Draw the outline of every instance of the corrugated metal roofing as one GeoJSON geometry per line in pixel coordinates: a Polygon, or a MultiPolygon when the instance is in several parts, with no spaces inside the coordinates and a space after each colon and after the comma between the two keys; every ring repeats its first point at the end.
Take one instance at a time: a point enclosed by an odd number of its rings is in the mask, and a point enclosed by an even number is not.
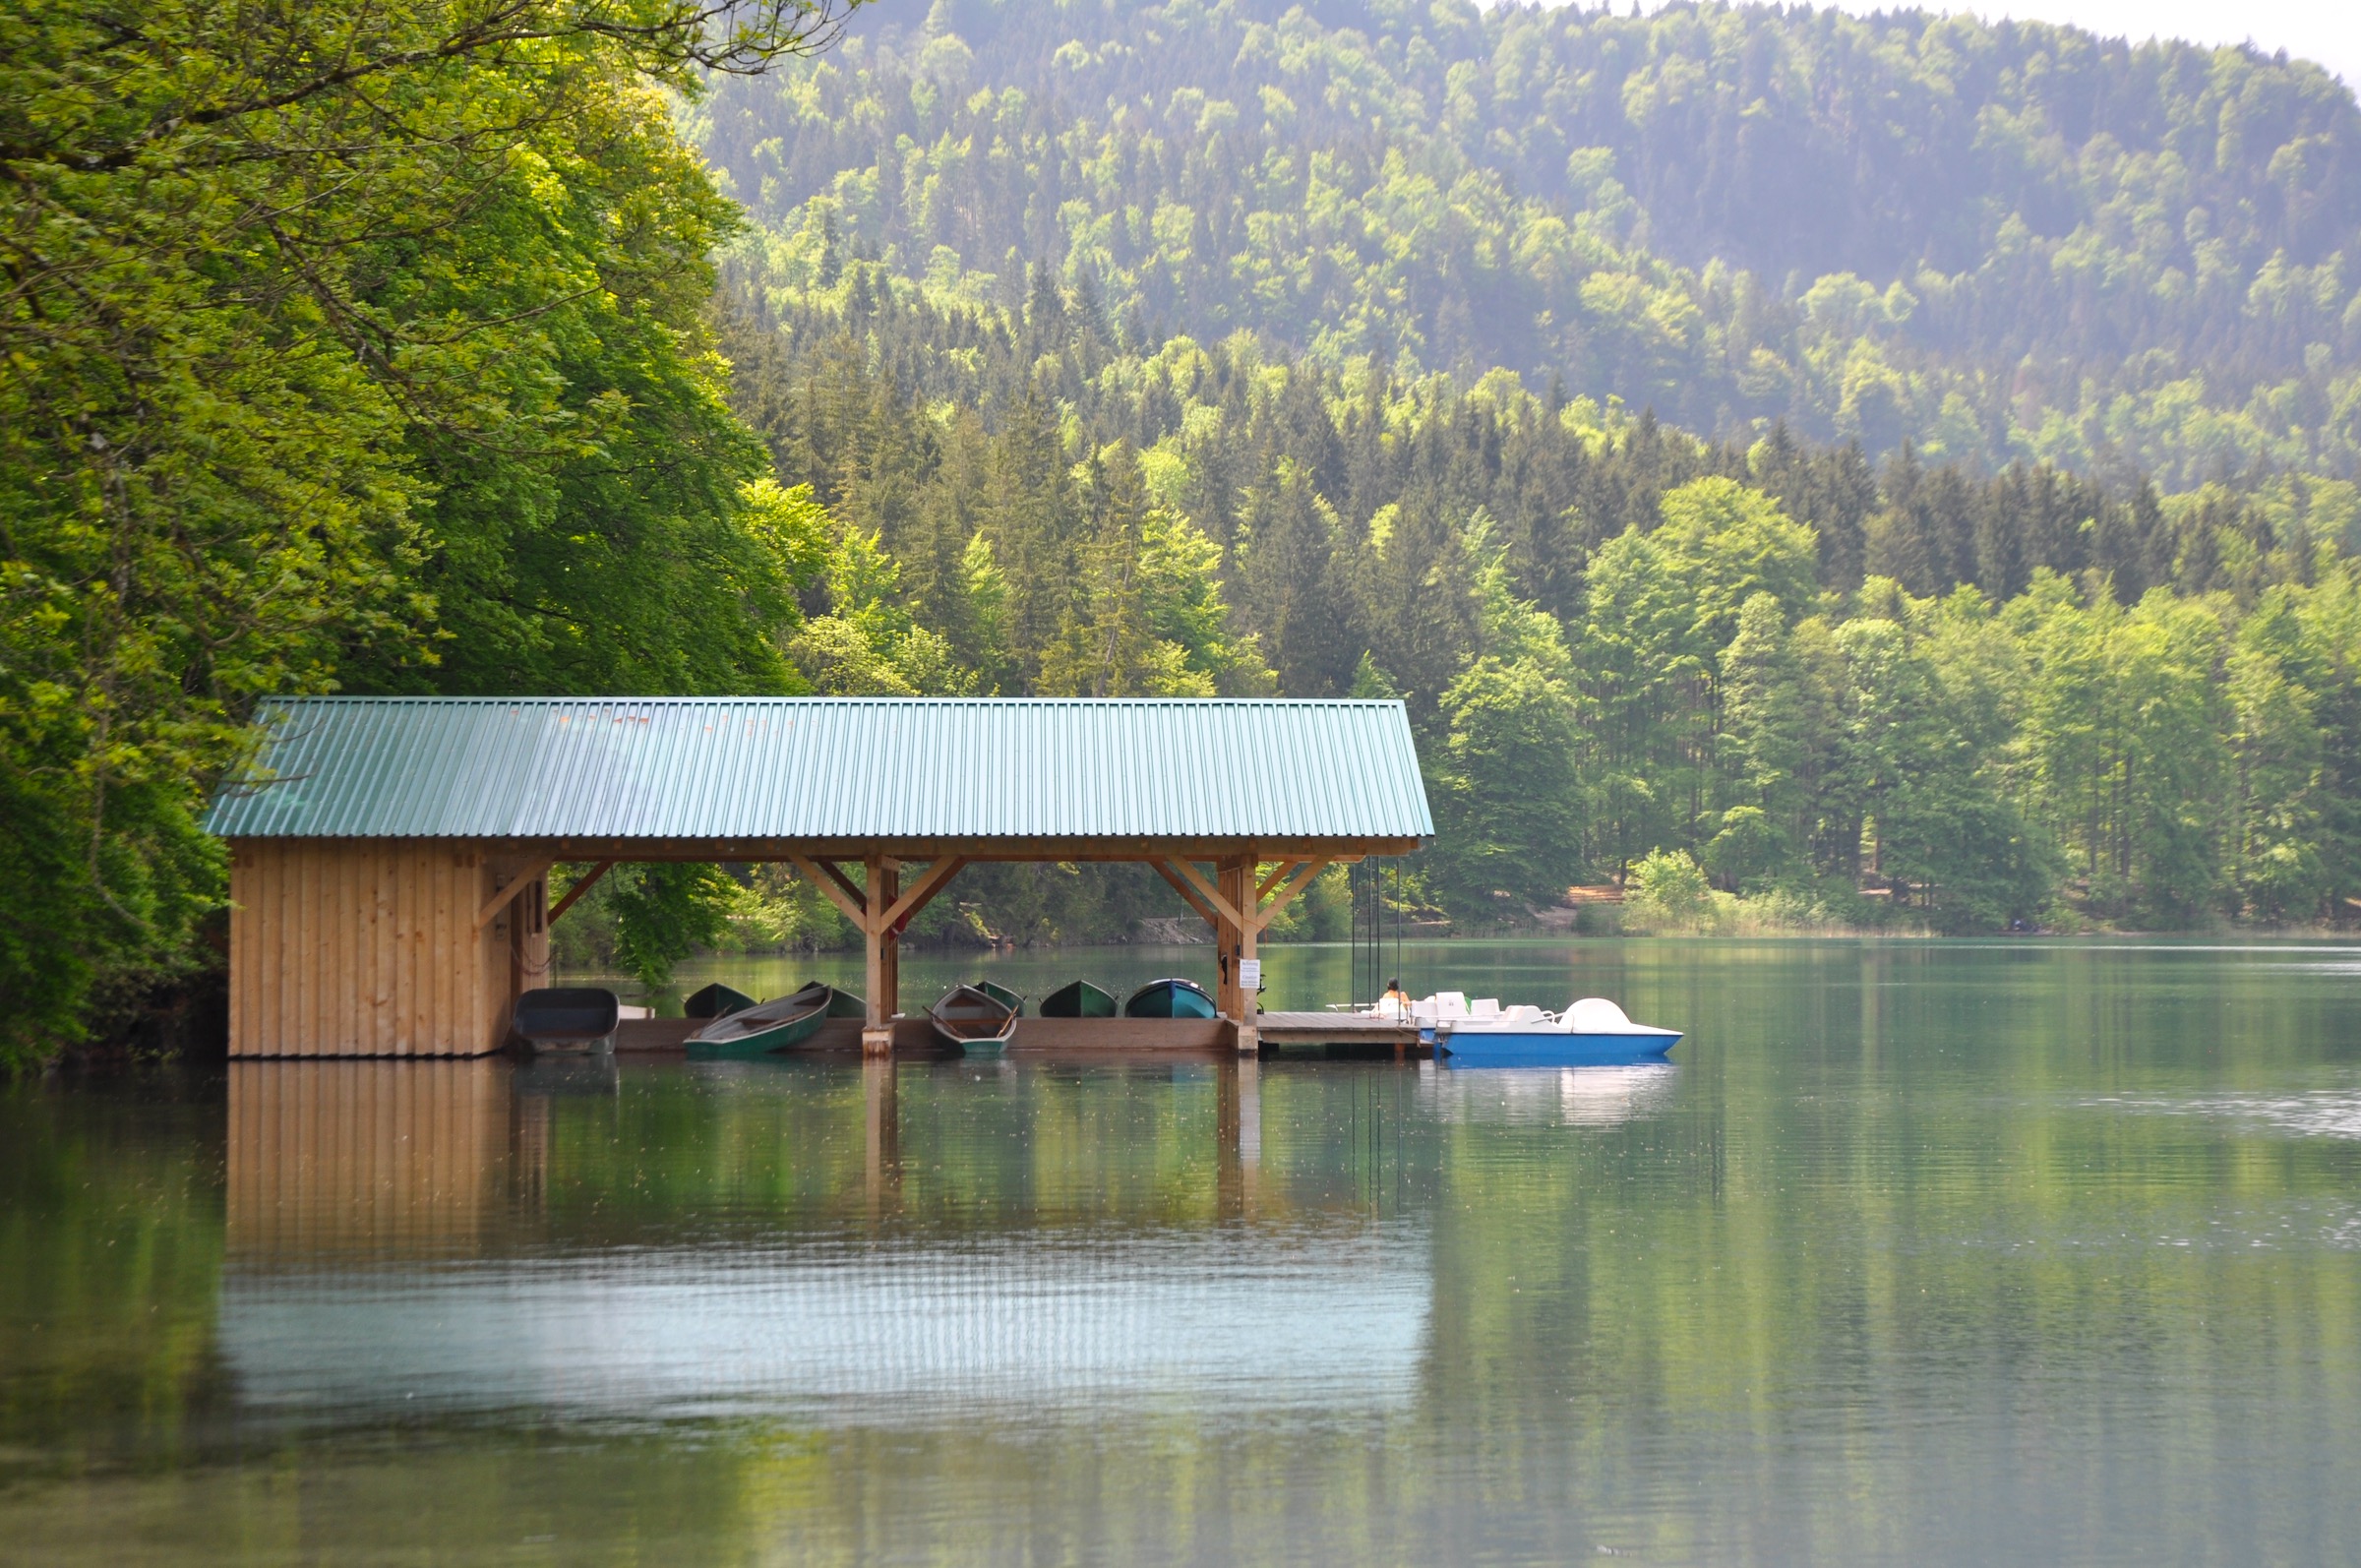
{"type": "Polygon", "coordinates": [[[207,824],[219,837],[856,839],[1152,837],[1427,838],[1433,831],[1412,737],[1400,702],[1340,700],[888,698],[344,698],[282,699],[265,710],[267,784],[226,793],[207,824]]]}

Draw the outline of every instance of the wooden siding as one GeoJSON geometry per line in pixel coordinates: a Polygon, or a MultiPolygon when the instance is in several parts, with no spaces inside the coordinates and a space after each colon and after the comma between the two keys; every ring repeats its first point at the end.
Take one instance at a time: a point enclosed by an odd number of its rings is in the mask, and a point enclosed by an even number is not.
{"type": "Polygon", "coordinates": [[[497,857],[468,844],[380,840],[242,840],[231,846],[231,1056],[477,1056],[503,1045],[516,986],[535,984],[547,966],[546,888],[529,888],[479,931],[475,915],[499,886],[531,864],[519,857],[497,857]]]}

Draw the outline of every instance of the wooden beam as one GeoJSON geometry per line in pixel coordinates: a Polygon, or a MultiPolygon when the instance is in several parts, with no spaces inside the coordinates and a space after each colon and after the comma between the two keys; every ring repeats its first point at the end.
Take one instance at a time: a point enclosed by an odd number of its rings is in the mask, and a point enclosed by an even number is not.
{"type": "Polygon", "coordinates": [[[881,925],[888,930],[898,929],[906,920],[915,916],[966,865],[965,859],[958,857],[947,857],[931,865],[926,873],[912,887],[893,902],[881,919],[881,925]]]}
{"type": "Polygon", "coordinates": [[[1281,860],[1268,875],[1257,884],[1253,896],[1257,903],[1268,897],[1272,890],[1302,862],[1296,859],[1281,860]]]}
{"type": "Polygon", "coordinates": [[[872,884],[857,883],[831,859],[820,857],[817,863],[823,874],[849,898],[865,910],[873,910],[878,906],[872,892],[872,884]]]}
{"type": "Polygon", "coordinates": [[[1166,862],[1179,874],[1191,882],[1213,911],[1228,923],[1243,927],[1243,919],[1231,901],[1226,897],[1185,859],[1174,858],[1166,862]]]}
{"type": "Polygon", "coordinates": [[[531,863],[520,873],[492,896],[477,912],[474,919],[474,929],[480,931],[496,917],[527,886],[544,874],[555,863],[554,859],[542,859],[531,863]]]}
{"type": "Polygon", "coordinates": [[[548,913],[547,920],[552,925],[612,869],[618,862],[612,859],[599,862],[583,876],[573,884],[568,891],[548,913]]]}
{"type": "Polygon", "coordinates": [[[1193,911],[1211,927],[1218,931],[1221,923],[1211,908],[1162,859],[1149,862],[1152,869],[1178,891],[1193,911]]]}
{"type": "Polygon", "coordinates": [[[1326,859],[1315,858],[1303,864],[1302,871],[1283,888],[1275,899],[1256,912],[1254,928],[1258,932],[1267,929],[1272,920],[1305,889],[1309,884],[1330,863],[1326,859]]]}
{"type": "Polygon", "coordinates": [[[865,933],[871,930],[865,896],[830,864],[800,855],[791,855],[788,860],[865,933]]]}

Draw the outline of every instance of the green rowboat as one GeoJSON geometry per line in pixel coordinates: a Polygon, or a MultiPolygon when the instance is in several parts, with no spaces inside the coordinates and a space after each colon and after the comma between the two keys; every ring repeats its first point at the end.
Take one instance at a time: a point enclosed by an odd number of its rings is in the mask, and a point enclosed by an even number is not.
{"type": "Polygon", "coordinates": [[[687,1037],[687,1054],[696,1058],[746,1058],[777,1053],[809,1040],[826,1020],[830,989],[816,982],[791,995],[720,1017],[687,1037]]]}
{"type": "Polygon", "coordinates": [[[1186,979],[1169,978],[1150,982],[1132,993],[1125,1005],[1125,1015],[1136,1018],[1190,1018],[1209,1019],[1218,1015],[1215,1001],[1203,989],[1186,979]]]}
{"type": "Polygon", "coordinates": [[[1016,1016],[1022,1017],[1027,999],[1023,995],[989,980],[981,980],[976,983],[977,990],[1011,1008],[1016,1016]]]}
{"type": "Polygon", "coordinates": [[[1120,1010],[1118,998],[1112,994],[1085,981],[1077,980],[1046,995],[1038,1007],[1042,1017],[1084,1018],[1115,1018],[1120,1010]]]}

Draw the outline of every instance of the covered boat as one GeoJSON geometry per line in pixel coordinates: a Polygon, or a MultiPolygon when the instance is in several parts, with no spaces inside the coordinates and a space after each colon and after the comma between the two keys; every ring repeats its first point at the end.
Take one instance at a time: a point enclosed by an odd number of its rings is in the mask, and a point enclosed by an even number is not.
{"type": "Polygon", "coordinates": [[[526,991],[519,998],[513,1020],[514,1033],[539,1052],[587,1050],[610,1046],[620,1018],[620,1002],[614,992],[601,988],[551,988],[526,991]]]}
{"type": "Polygon", "coordinates": [[[1065,1018],[1115,1018],[1120,1011],[1120,1002],[1114,995],[1086,981],[1076,980],[1045,996],[1039,1006],[1040,1016],[1065,1018]]]}
{"type": "Polygon", "coordinates": [[[1680,1032],[1633,1023],[1614,1001],[1598,997],[1580,998],[1559,1015],[1525,1005],[1503,1008],[1490,997],[1466,1004],[1462,994],[1440,994],[1413,1006],[1414,1017],[1434,1004],[1422,1023],[1431,1021],[1439,1049],[1454,1066],[1567,1066],[1640,1062],[1665,1058],[1682,1036],[1680,1032]]]}
{"type": "Polygon", "coordinates": [[[963,984],[953,987],[928,1010],[938,1035],[972,1055],[996,1055],[1004,1050],[1014,1030],[1018,1014],[1015,1007],[977,985],[963,984]]]}
{"type": "Polygon", "coordinates": [[[788,995],[754,1005],[716,1019],[687,1037],[687,1051],[694,1057],[752,1057],[779,1052],[809,1040],[826,1019],[831,991],[828,987],[816,981],[788,995]]]}
{"type": "Polygon", "coordinates": [[[756,1005],[756,998],[719,983],[712,983],[692,994],[683,1002],[683,1016],[693,1019],[718,1019],[756,1005]]]}
{"type": "Polygon", "coordinates": [[[1168,1018],[1210,1019],[1216,1017],[1218,1010],[1212,996],[1192,982],[1178,978],[1168,978],[1149,982],[1132,993],[1124,1004],[1124,1015],[1137,1018],[1168,1018]]]}

